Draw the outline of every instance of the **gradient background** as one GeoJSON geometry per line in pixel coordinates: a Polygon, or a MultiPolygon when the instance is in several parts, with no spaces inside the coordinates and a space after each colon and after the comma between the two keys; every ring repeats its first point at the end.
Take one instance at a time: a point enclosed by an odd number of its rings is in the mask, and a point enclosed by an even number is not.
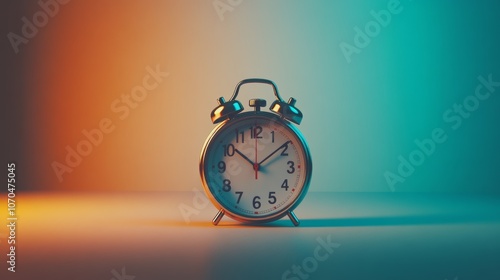
{"type": "MultiPolygon", "coordinates": [[[[32,18],[41,9],[37,2],[6,0],[0,6],[2,113],[1,157],[4,163],[15,161],[21,226],[18,230],[21,279],[34,279],[46,273],[54,279],[111,279],[110,269],[124,267],[138,279],[157,279],[159,274],[171,279],[225,278],[227,261],[238,274],[248,269],[247,279],[277,278],[294,263],[300,263],[316,245],[315,239],[330,234],[342,245],[340,253],[315,273],[315,279],[443,279],[498,279],[500,254],[499,232],[500,87],[455,131],[443,119],[443,113],[475,92],[479,76],[492,75],[494,81],[500,81],[500,2],[401,0],[402,11],[348,63],[338,45],[344,42],[354,45],[355,27],[364,28],[373,18],[369,11],[386,9],[389,1],[243,1],[219,17],[211,0],[199,1],[91,1],[73,0],[59,7],[58,11],[16,55],[6,35],[11,32],[21,35],[22,17],[32,18]],[[202,190],[197,166],[203,143],[214,126],[208,117],[219,96],[230,97],[239,80],[254,76],[274,80],[284,100],[294,96],[305,118],[299,128],[308,140],[314,164],[310,193],[297,210],[303,226],[295,229],[288,228],[290,221],[280,221],[266,228],[244,227],[224,219],[225,226],[213,227],[209,222],[217,210],[208,204],[189,224],[182,220],[179,205],[192,205],[193,188],[202,190]],[[390,188],[383,175],[387,171],[396,173],[400,155],[406,158],[416,147],[414,140],[428,138],[436,127],[444,129],[448,137],[405,182],[390,188]],[[64,164],[67,146],[74,148],[85,138],[81,131],[96,129],[101,119],[108,117],[116,128],[60,182],[50,164],[56,161],[64,164]],[[141,83],[148,67],[155,68],[171,73],[123,121],[109,106],[141,83]]],[[[271,90],[268,86],[250,85],[242,88],[240,99],[245,106],[249,98],[264,97],[271,103],[271,90]]],[[[2,271],[5,265],[4,242],[6,228],[0,232],[2,271]]],[[[0,201],[1,220],[7,215],[5,194],[0,201]]]]}
{"type": "MultiPolygon", "coordinates": [[[[405,157],[416,148],[413,140],[428,138],[435,127],[442,127],[450,137],[404,183],[396,185],[396,191],[498,191],[499,180],[496,174],[500,165],[498,122],[500,116],[498,91],[485,101],[456,132],[441,118],[444,112],[474,92],[479,76],[493,75],[493,80],[500,80],[499,4],[491,2],[437,1],[401,1],[402,12],[392,16],[391,22],[348,64],[339,47],[340,42],[353,43],[355,25],[363,28],[372,18],[369,11],[386,9],[388,1],[244,1],[219,18],[211,1],[75,1],[61,6],[59,11],[16,55],[5,35],[2,41],[2,78],[5,82],[2,92],[4,111],[3,160],[17,161],[23,190],[189,190],[200,185],[197,167],[201,146],[212,128],[209,115],[220,95],[229,98],[237,82],[245,78],[260,77],[271,79],[278,85],[283,98],[294,97],[305,118],[299,128],[309,142],[315,166],[311,191],[391,191],[383,175],[385,171],[396,172],[399,154],[405,157]],[[63,175],[64,180],[59,182],[51,166],[52,161],[64,162],[67,144],[74,148],[84,137],[80,131],[97,128],[101,118],[110,118],[116,127],[72,172],[63,175]],[[146,66],[156,67],[171,74],[123,121],[109,108],[112,102],[141,83],[146,66]]],[[[3,34],[10,32],[21,34],[22,16],[30,18],[41,9],[35,1],[8,1],[3,4],[3,34]]],[[[242,95],[243,105],[250,96],[271,99],[270,88],[250,85],[242,95]]]]}

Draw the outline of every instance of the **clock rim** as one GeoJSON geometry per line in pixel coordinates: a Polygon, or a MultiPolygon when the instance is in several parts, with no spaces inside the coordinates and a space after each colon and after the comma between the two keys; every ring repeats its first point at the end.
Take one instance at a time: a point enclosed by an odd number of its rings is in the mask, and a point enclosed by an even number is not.
{"type": "Polygon", "coordinates": [[[259,111],[239,113],[238,115],[219,124],[213,129],[206,139],[201,152],[199,162],[199,169],[203,187],[205,192],[209,199],[216,208],[220,210],[223,209],[225,214],[235,220],[247,223],[265,223],[281,219],[296,208],[301,203],[308,191],[312,175],[312,161],[310,151],[307,143],[301,132],[292,124],[288,121],[272,113],[259,111]],[[300,143],[303,148],[304,158],[306,168],[304,168],[305,174],[304,182],[301,188],[300,192],[294,200],[290,202],[287,206],[273,214],[257,217],[237,214],[223,205],[223,203],[219,202],[208,186],[205,174],[205,161],[208,148],[214,138],[231,125],[248,118],[252,118],[254,117],[265,118],[269,120],[278,123],[295,134],[300,143]]]}

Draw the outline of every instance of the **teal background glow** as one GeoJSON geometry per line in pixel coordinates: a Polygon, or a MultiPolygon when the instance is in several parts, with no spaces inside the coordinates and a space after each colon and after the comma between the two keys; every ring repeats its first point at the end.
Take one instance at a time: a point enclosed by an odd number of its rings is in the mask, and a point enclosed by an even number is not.
{"type": "Polygon", "coordinates": [[[233,26],[242,45],[251,44],[251,48],[241,48],[237,42],[229,47],[240,51],[234,59],[236,68],[255,69],[254,73],[274,79],[284,96],[292,95],[298,99],[297,106],[304,112],[304,122],[299,127],[309,142],[314,162],[314,175],[310,191],[391,191],[383,175],[387,171],[397,173],[399,154],[406,158],[416,147],[414,140],[429,138],[434,128],[442,128],[448,137],[404,182],[395,185],[395,191],[498,191],[499,144],[498,122],[500,115],[500,89],[493,93],[455,130],[443,118],[443,113],[473,93],[479,82],[477,77],[492,75],[494,81],[500,81],[499,56],[500,43],[498,36],[500,29],[499,18],[500,4],[492,2],[475,3],[462,1],[400,1],[402,11],[391,19],[359,54],[353,54],[351,63],[347,62],[339,46],[342,41],[354,45],[354,27],[364,28],[373,18],[369,11],[385,9],[390,1],[306,1],[288,1],[285,9],[280,1],[251,3],[245,2],[226,17],[224,22],[233,26]],[[265,57],[265,62],[259,59],[257,53],[265,57]],[[242,65],[239,58],[248,63],[242,65]]]}

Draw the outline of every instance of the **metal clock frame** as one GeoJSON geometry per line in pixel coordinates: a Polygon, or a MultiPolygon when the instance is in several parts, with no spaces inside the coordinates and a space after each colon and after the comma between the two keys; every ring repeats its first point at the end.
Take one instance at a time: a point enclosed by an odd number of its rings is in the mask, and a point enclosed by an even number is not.
{"type": "Polygon", "coordinates": [[[231,98],[227,103],[222,96],[218,99],[219,105],[212,112],[211,116],[213,123],[219,123],[212,131],[207,138],[202,149],[199,162],[199,169],[204,189],[210,200],[219,210],[211,222],[216,226],[224,215],[226,215],[238,221],[248,223],[265,223],[281,219],[287,215],[296,227],[301,223],[293,211],[300,203],[304,198],[308,190],[312,175],[312,160],[308,146],[303,135],[291,122],[300,124],[302,117],[302,113],[295,106],[295,99],[291,98],[286,104],[279,94],[276,86],[272,81],[265,79],[254,78],[250,79],[242,80],[236,87],[231,98]],[[255,117],[264,118],[276,123],[287,129],[296,136],[300,143],[305,162],[305,178],[299,194],[293,201],[289,202],[286,206],[276,213],[260,217],[256,217],[241,215],[234,213],[223,205],[211,192],[205,171],[205,163],[207,151],[213,144],[212,140],[228,128],[237,123],[246,119],[255,117]],[[244,109],[240,102],[236,100],[241,85],[249,83],[263,83],[272,85],[276,99],[273,103],[270,108],[273,113],[260,111],[261,104],[265,104],[265,100],[257,99],[252,99],[249,104],[253,107],[256,107],[254,111],[239,113],[244,109]]]}

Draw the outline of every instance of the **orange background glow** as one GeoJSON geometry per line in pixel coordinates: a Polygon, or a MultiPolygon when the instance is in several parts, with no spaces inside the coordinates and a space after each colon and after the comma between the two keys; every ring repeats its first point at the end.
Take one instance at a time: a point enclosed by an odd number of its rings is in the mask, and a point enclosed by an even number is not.
{"type": "Polygon", "coordinates": [[[175,189],[187,185],[198,185],[197,158],[203,142],[195,128],[202,128],[202,133],[207,135],[211,128],[207,114],[215,104],[216,94],[207,94],[206,88],[215,85],[202,73],[216,70],[209,57],[217,43],[207,37],[212,35],[205,31],[200,21],[216,24],[220,21],[213,12],[193,4],[161,1],[123,2],[105,1],[101,2],[73,1],[62,7],[60,11],[41,32],[44,38],[35,38],[23,51],[30,52],[33,58],[30,68],[29,92],[35,93],[30,100],[31,122],[26,129],[30,139],[30,148],[36,155],[36,172],[33,184],[46,188],[69,189],[175,189]],[[110,134],[104,134],[103,141],[97,146],[74,167],[72,172],[63,173],[60,183],[52,166],[54,161],[66,165],[67,145],[76,150],[80,142],[86,139],[81,130],[97,129],[102,118],[110,118],[114,129],[110,134]],[[147,97],[132,108],[121,101],[122,95],[130,95],[133,88],[140,85],[147,74],[146,67],[170,73],[155,89],[148,91],[147,97]],[[115,111],[110,107],[113,102],[130,108],[127,115],[115,111]],[[197,109],[204,105],[204,112],[197,109]]]}
{"type": "MultiPolygon", "coordinates": [[[[238,8],[238,17],[252,24],[243,24],[230,20],[236,10],[225,12],[222,22],[210,2],[196,4],[190,1],[122,1],[119,5],[113,1],[92,2],[74,1],[60,7],[60,11],[21,51],[30,56],[28,71],[27,91],[31,94],[26,106],[29,118],[25,131],[29,144],[27,148],[32,166],[36,167],[29,178],[28,185],[41,189],[86,190],[189,190],[200,185],[197,167],[201,146],[213,126],[209,119],[209,113],[217,104],[215,100],[220,96],[229,96],[237,82],[248,77],[263,77],[280,80],[293,79],[296,74],[280,72],[286,66],[281,63],[293,55],[282,46],[261,44],[275,35],[286,40],[293,34],[283,32],[278,35],[266,30],[264,22],[253,19],[258,7],[242,3],[238,8]],[[134,87],[140,86],[147,73],[147,66],[170,74],[153,90],[149,91],[146,98],[133,106],[125,116],[110,107],[114,102],[123,107],[122,95],[130,95],[134,87]],[[86,139],[81,130],[95,130],[103,118],[110,118],[114,131],[105,135],[102,142],[72,168],[66,161],[68,146],[75,150],[86,139]],[[54,162],[65,165],[72,170],[60,171],[61,182],[55,171],[54,162]]],[[[269,89],[256,87],[255,91],[271,95],[269,89]]]]}

